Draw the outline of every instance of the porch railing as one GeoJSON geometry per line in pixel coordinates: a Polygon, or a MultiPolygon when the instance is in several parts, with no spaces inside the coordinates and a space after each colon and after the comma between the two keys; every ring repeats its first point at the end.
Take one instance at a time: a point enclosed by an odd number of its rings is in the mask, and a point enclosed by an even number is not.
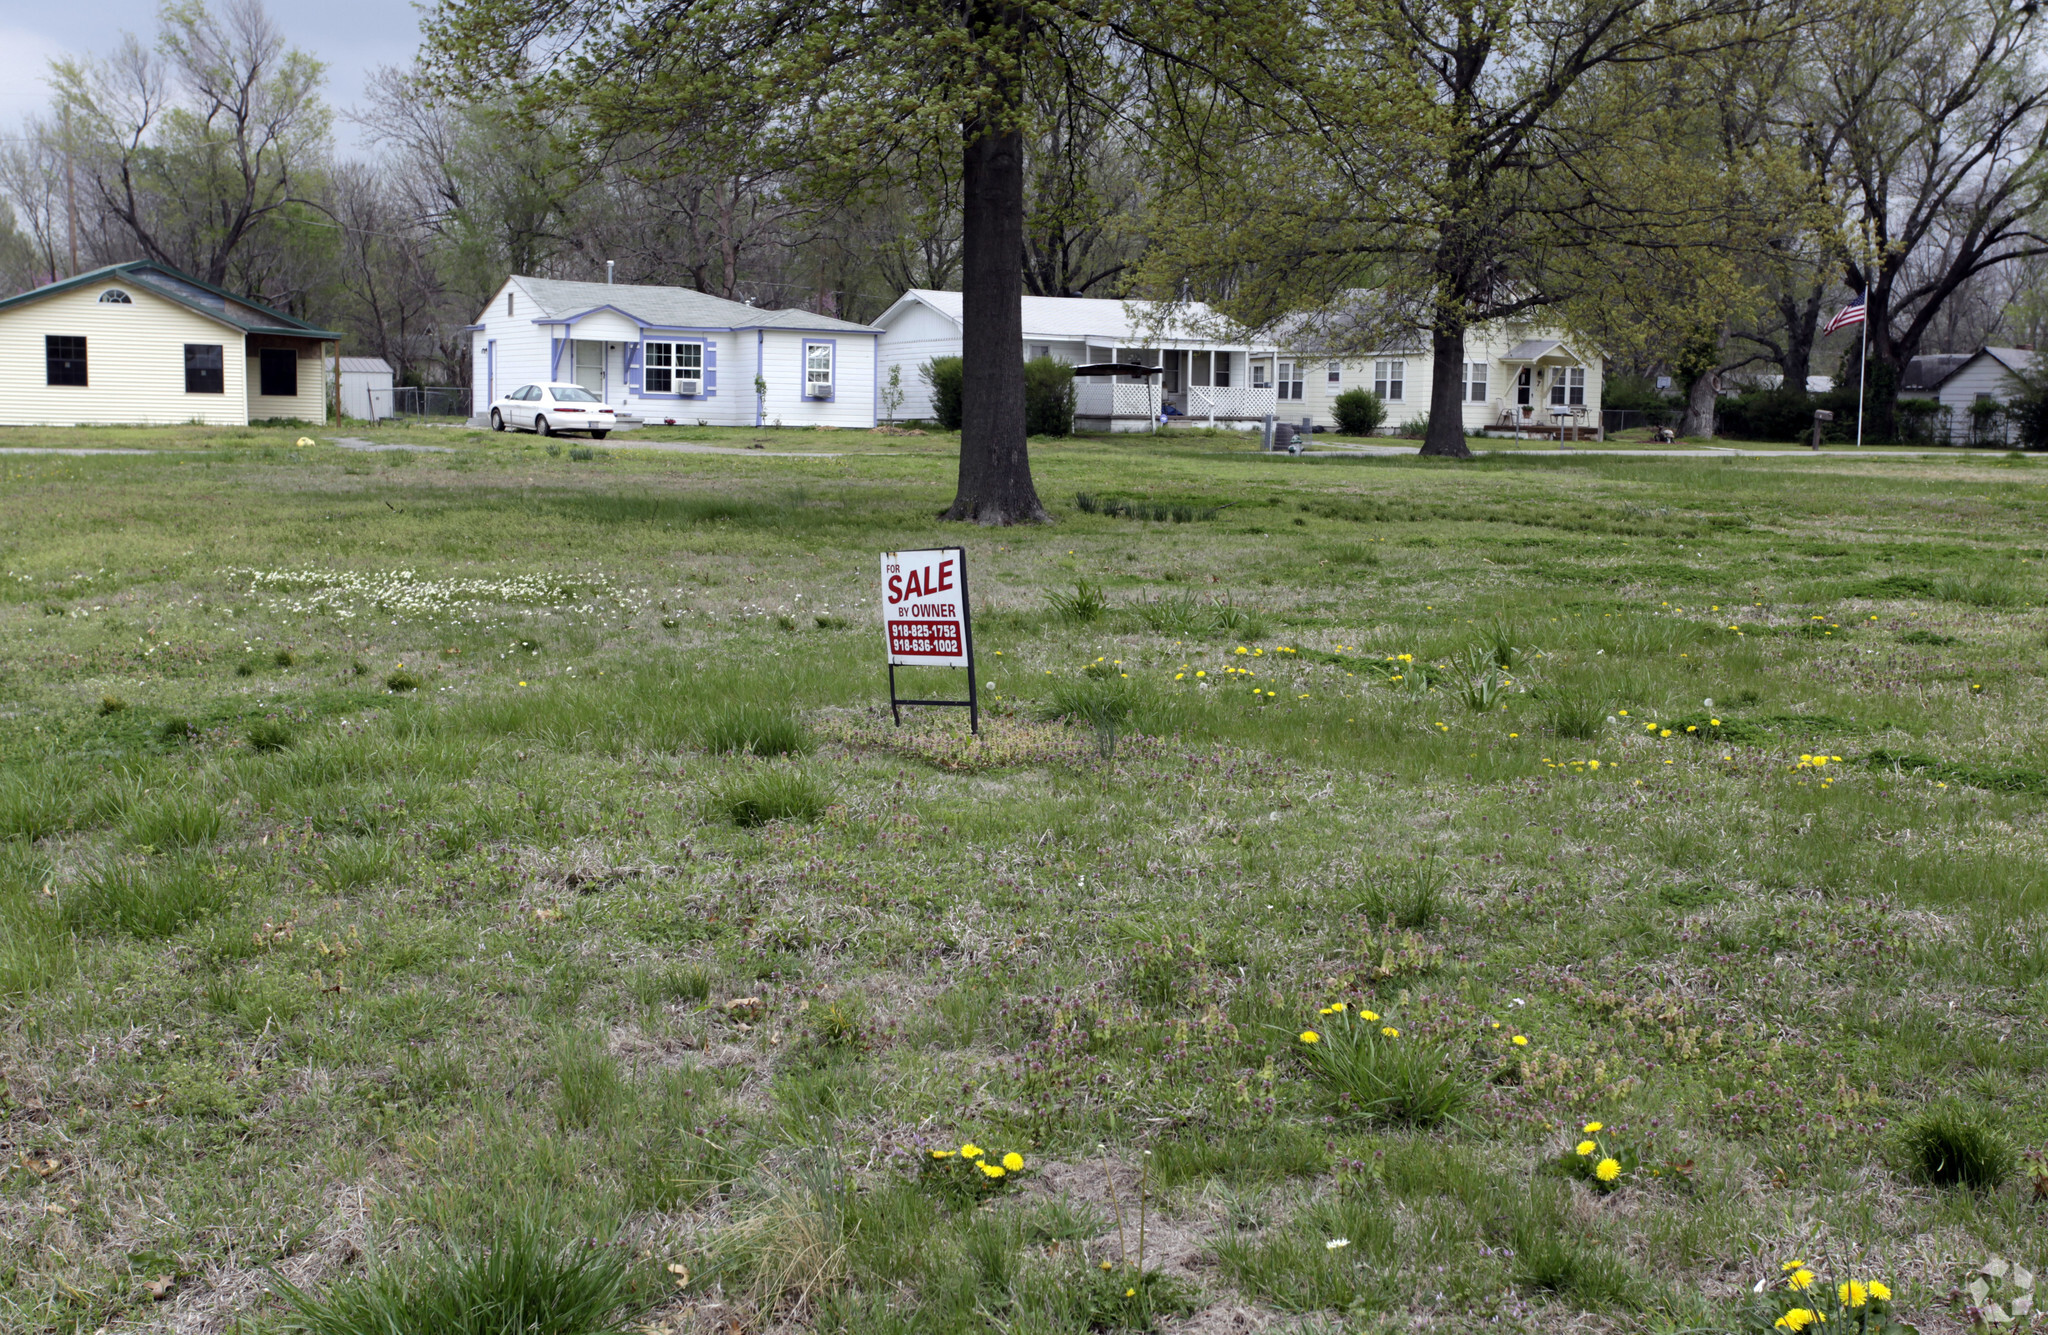
{"type": "Polygon", "coordinates": [[[1277,411],[1277,396],[1274,387],[1242,387],[1190,386],[1185,391],[1166,396],[1189,420],[1257,420],[1277,411]]]}

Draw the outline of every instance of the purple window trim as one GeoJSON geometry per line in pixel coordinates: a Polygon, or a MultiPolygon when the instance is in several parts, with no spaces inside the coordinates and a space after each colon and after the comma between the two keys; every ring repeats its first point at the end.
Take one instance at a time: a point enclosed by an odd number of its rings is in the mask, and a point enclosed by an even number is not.
{"type": "Polygon", "coordinates": [[[806,402],[835,402],[838,383],[838,339],[804,336],[800,342],[800,384],[802,388],[802,400],[806,402]],[[832,378],[830,392],[822,396],[815,396],[810,393],[809,368],[809,348],[822,344],[831,348],[831,370],[832,378]]]}
{"type": "MultiPolygon", "coordinates": [[[[644,377],[636,375],[629,383],[636,397],[650,401],[703,402],[717,397],[716,390],[717,342],[711,337],[661,337],[650,339],[645,337],[650,327],[642,329],[643,337],[642,342],[631,346],[642,349],[645,342],[686,343],[698,343],[702,350],[703,392],[695,395],[649,392],[644,390],[644,377]]],[[[644,352],[639,360],[640,367],[644,369],[644,352]]]]}

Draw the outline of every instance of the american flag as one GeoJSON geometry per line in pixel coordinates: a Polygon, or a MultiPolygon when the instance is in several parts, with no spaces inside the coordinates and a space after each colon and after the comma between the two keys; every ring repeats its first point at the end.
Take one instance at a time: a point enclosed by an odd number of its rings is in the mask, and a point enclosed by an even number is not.
{"type": "Polygon", "coordinates": [[[1830,321],[1823,331],[1824,336],[1851,325],[1864,323],[1866,317],[1867,305],[1867,295],[1845,308],[1830,321]]]}

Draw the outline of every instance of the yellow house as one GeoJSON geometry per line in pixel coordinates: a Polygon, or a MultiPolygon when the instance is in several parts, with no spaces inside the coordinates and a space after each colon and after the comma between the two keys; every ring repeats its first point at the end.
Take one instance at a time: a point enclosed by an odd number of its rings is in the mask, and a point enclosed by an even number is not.
{"type": "Polygon", "coordinates": [[[324,344],[341,336],[237,296],[159,263],[140,261],[101,268],[0,301],[0,425],[208,424],[237,426],[270,419],[293,419],[321,425],[327,418],[324,344]]]}

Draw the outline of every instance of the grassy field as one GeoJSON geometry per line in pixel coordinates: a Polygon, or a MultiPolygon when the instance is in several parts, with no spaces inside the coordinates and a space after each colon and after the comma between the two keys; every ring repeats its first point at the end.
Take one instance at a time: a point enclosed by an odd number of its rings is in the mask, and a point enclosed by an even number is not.
{"type": "Polygon", "coordinates": [[[850,1332],[1765,1330],[1878,1330],[1874,1315],[1955,1331],[2048,1258],[2038,1149],[2048,1138],[2046,462],[1988,456],[1750,459],[1261,457],[1222,437],[1047,443],[1035,455],[1055,526],[988,533],[934,522],[953,490],[951,439],[846,432],[664,433],[768,448],[762,454],[662,454],[436,428],[371,433],[452,452],[351,454],[294,429],[0,432],[0,445],[147,448],[153,457],[0,454],[0,1276],[0,1328],[25,1331],[850,1332]],[[955,542],[969,549],[987,714],[978,740],[955,710],[889,723],[873,588],[878,551],[955,542]]]}

